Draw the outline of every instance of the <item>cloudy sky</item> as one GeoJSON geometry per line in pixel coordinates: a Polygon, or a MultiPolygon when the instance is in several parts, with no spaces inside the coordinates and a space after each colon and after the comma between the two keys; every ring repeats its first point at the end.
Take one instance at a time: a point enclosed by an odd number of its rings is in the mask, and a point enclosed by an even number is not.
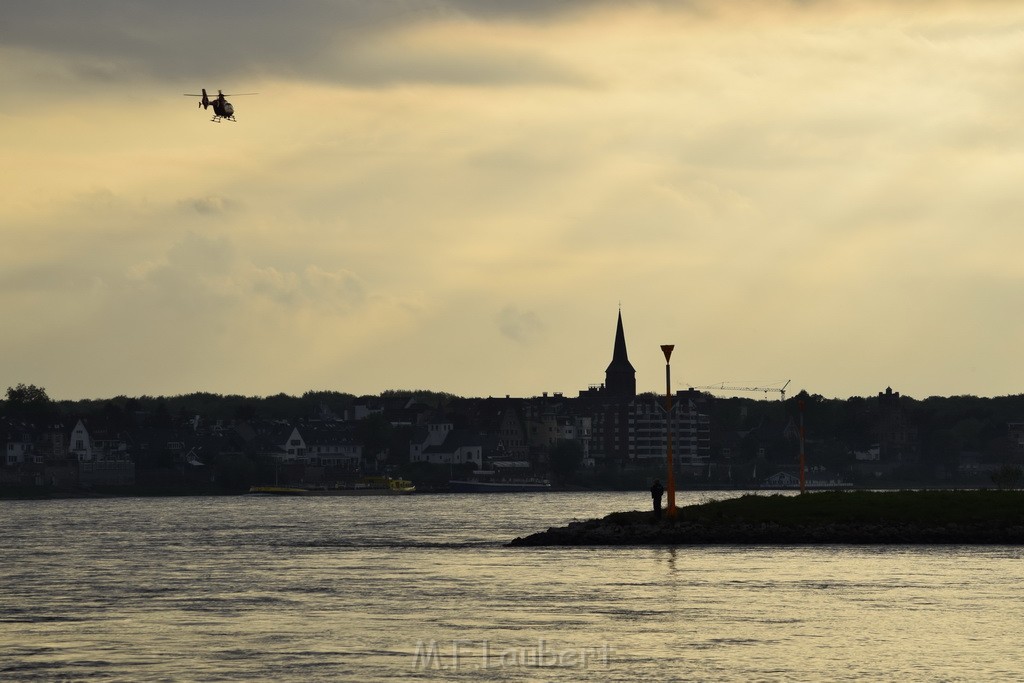
{"type": "Polygon", "coordinates": [[[1016,1],[730,0],[711,1],[271,0],[5,0],[0,17],[0,239],[0,385],[36,383],[56,399],[211,392],[262,395],[328,389],[362,394],[398,388],[425,388],[475,396],[576,392],[604,379],[620,304],[639,390],[664,390],[662,344],[672,343],[675,388],[722,383],[757,386],[783,382],[830,397],[869,396],[889,386],[910,396],[1024,392],[1024,189],[1024,4],[1016,1]],[[214,124],[188,92],[260,93],[232,99],[238,122],[214,124]]]}

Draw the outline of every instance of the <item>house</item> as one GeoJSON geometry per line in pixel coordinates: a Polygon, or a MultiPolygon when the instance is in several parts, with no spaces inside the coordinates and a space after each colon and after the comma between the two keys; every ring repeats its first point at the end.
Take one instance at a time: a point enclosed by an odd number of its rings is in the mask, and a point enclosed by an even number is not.
{"type": "Polygon", "coordinates": [[[350,429],[337,425],[304,426],[299,437],[304,444],[307,452],[307,459],[323,467],[348,470],[356,470],[360,468],[363,455],[363,445],[355,441],[350,429]]]}
{"type": "Polygon", "coordinates": [[[309,460],[307,444],[298,429],[293,427],[285,443],[281,444],[280,448],[286,455],[285,460],[288,462],[308,462],[309,460]]]}
{"type": "Polygon", "coordinates": [[[93,438],[83,420],[78,420],[68,439],[68,455],[78,462],[78,482],[80,486],[87,488],[94,486],[127,486],[135,484],[135,464],[130,458],[125,440],[116,435],[106,433],[100,438],[93,438]]]}
{"type": "Polygon", "coordinates": [[[68,443],[68,454],[78,461],[79,463],[92,461],[94,456],[90,437],[89,433],[82,420],[78,420],[74,428],[72,429],[68,443]]]}
{"type": "Polygon", "coordinates": [[[308,453],[308,446],[298,428],[291,425],[281,424],[275,424],[269,431],[264,434],[262,440],[263,444],[261,450],[263,454],[271,457],[284,464],[312,464],[312,459],[308,453]]]}
{"type": "Polygon", "coordinates": [[[16,430],[8,433],[6,442],[4,464],[8,466],[20,465],[28,463],[42,463],[42,454],[37,452],[32,434],[24,430],[16,430]]]}
{"type": "Polygon", "coordinates": [[[442,423],[431,423],[418,431],[410,445],[410,463],[423,462],[434,464],[442,464],[457,465],[469,463],[475,463],[478,468],[483,466],[483,440],[480,436],[464,430],[454,430],[452,423],[442,423]]]}

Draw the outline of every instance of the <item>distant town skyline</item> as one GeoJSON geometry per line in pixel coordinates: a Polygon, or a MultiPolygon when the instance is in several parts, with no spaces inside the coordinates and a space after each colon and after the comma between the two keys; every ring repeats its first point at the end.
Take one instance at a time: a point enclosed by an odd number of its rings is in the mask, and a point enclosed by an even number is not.
{"type": "Polygon", "coordinates": [[[1024,132],[1019,125],[1023,6],[1008,0],[886,3],[881,0],[497,3],[481,0],[328,3],[178,2],[168,4],[11,2],[5,2],[2,87],[8,94],[0,135],[4,197],[0,205],[0,318],[0,382],[41,385],[55,399],[206,392],[251,395],[330,390],[373,395],[389,389],[427,389],[465,396],[572,394],[604,381],[620,304],[638,392],[665,390],[661,344],[674,344],[674,387],[782,383],[829,397],[872,396],[889,386],[906,396],[1005,395],[1024,392],[1019,353],[1024,337],[1020,172],[1024,169],[1024,132]],[[234,99],[238,122],[213,123],[191,96],[200,90],[260,94],[234,99]]]}

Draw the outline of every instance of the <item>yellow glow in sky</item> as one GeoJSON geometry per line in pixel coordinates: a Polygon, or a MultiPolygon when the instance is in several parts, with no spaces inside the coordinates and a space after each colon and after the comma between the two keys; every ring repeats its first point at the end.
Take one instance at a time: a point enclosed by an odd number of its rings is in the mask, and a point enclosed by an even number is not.
{"type": "Polygon", "coordinates": [[[0,381],[35,383],[60,398],[191,392],[266,394],[324,389],[372,394],[391,388],[426,388],[473,396],[576,391],[604,379],[620,301],[639,390],[660,391],[663,343],[676,343],[673,376],[680,386],[793,379],[792,387],[830,396],[870,395],[889,386],[909,396],[1016,394],[1024,384],[1016,359],[1024,339],[1022,250],[1024,136],[1019,125],[1024,68],[1024,6],[1010,2],[935,2],[497,3],[469,1],[263,4],[182,2],[123,13],[113,1],[53,7],[17,0],[6,11],[0,87],[17,94],[0,113],[0,169],[5,185],[0,211],[0,315],[0,381]],[[259,92],[232,99],[239,121],[215,124],[184,92],[259,92]]]}

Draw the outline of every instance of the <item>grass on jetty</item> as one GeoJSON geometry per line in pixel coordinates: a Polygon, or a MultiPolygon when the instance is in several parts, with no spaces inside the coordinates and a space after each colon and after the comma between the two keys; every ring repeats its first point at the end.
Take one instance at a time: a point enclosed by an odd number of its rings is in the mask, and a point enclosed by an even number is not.
{"type": "MultiPolygon", "coordinates": [[[[892,523],[961,524],[994,521],[1024,524],[1024,491],[976,490],[930,490],[926,491],[825,491],[796,495],[747,495],[737,498],[713,501],[679,508],[680,520],[714,524],[723,522],[770,523],[785,525],[814,525],[832,523],[892,523]]],[[[632,524],[643,521],[653,521],[653,514],[649,511],[611,513],[603,520],[612,524],[632,524]]]]}

